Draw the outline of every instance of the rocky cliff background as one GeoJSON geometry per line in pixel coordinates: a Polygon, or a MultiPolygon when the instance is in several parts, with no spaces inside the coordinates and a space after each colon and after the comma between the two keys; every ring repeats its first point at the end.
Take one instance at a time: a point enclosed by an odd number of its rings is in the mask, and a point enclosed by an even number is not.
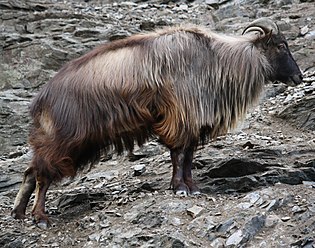
{"type": "Polygon", "coordinates": [[[0,247],[233,247],[315,247],[315,58],[315,4],[313,0],[256,0],[140,1],[64,1],[52,0],[38,1],[0,0],[0,215],[0,247]],[[100,163],[71,180],[66,180],[50,189],[47,198],[47,210],[54,225],[49,229],[43,230],[33,225],[30,214],[25,221],[11,219],[10,213],[17,190],[31,155],[27,142],[29,122],[28,106],[32,98],[43,84],[49,80],[64,63],[81,55],[101,43],[166,26],[187,23],[201,24],[221,33],[238,34],[251,21],[264,15],[276,21],[288,40],[292,52],[304,74],[304,83],[293,88],[277,83],[266,87],[266,93],[259,104],[250,111],[245,122],[236,130],[198,149],[194,163],[194,174],[204,194],[198,197],[175,197],[169,187],[171,176],[171,163],[168,151],[154,140],[130,154],[119,156],[108,154],[100,163]]]}

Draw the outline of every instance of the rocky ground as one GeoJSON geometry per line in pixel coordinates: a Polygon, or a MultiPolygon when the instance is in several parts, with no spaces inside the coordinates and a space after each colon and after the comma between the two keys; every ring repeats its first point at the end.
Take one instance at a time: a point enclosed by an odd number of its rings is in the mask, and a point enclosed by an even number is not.
{"type": "Polygon", "coordinates": [[[153,1],[116,2],[112,1],[19,1],[0,1],[0,165],[0,247],[218,247],[315,247],[315,58],[315,1],[283,0],[262,1],[258,0],[230,1],[213,0],[183,2],[153,1]],[[279,83],[267,87],[259,105],[251,109],[245,122],[236,130],[198,149],[194,162],[195,167],[193,172],[203,194],[197,197],[176,197],[169,188],[171,173],[171,163],[168,151],[154,140],[130,154],[120,156],[109,154],[98,164],[83,172],[74,179],[68,179],[52,187],[47,196],[47,210],[53,225],[45,231],[32,224],[29,207],[27,219],[23,221],[11,219],[10,213],[17,190],[31,155],[26,141],[29,121],[27,110],[30,100],[42,85],[67,61],[80,55],[100,43],[165,26],[189,22],[207,26],[219,32],[239,34],[247,23],[260,16],[268,16],[277,22],[288,39],[291,50],[304,74],[304,83],[292,88],[279,83]]]}

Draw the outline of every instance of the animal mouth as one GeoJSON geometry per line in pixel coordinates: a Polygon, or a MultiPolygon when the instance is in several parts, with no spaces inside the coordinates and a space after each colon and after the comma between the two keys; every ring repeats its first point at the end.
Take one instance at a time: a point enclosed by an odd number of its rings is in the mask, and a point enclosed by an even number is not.
{"type": "Polygon", "coordinates": [[[292,85],[297,85],[301,83],[303,80],[303,76],[300,74],[296,75],[294,75],[289,78],[290,79],[290,83],[294,84],[292,85]]]}

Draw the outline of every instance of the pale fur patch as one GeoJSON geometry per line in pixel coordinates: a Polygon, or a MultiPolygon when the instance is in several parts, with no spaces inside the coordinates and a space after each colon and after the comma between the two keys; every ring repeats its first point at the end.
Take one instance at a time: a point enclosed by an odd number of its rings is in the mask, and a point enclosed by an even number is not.
{"type": "Polygon", "coordinates": [[[53,135],[54,133],[54,127],[53,122],[50,117],[48,113],[45,111],[41,113],[40,119],[39,121],[42,129],[45,133],[49,135],[53,135]]]}

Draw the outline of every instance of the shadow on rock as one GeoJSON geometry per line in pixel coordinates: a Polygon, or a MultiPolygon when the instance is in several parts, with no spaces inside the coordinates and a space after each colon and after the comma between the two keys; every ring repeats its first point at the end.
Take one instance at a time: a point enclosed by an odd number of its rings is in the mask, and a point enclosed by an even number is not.
{"type": "Polygon", "coordinates": [[[295,167],[287,168],[279,164],[260,163],[252,160],[240,159],[234,158],[223,162],[212,168],[211,168],[201,175],[202,191],[205,193],[223,193],[240,192],[248,192],[257,189],[258,187],[272,185],[279,183],[283,183],[293,185],[300,184],[306,181],[315,181],[315,160],[304,163],[298,163],[295,167]]]}

